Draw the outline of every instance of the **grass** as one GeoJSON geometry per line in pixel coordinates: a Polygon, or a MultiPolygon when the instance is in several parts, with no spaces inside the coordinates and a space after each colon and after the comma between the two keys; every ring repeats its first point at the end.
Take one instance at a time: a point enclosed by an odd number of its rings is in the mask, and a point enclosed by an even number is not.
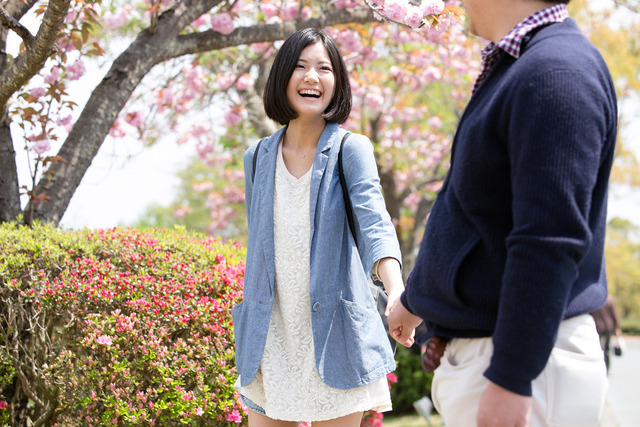
{"type": "Polygon", "coordinates": [[[394,415],[385,415],[383,419],[383,427],[424,427],[426,426],[439,427],[445,426],[441,422],[440,416],[437,414],[431,414],[431,423],[428,422],[418,414],[412,414],[394,415]]]}

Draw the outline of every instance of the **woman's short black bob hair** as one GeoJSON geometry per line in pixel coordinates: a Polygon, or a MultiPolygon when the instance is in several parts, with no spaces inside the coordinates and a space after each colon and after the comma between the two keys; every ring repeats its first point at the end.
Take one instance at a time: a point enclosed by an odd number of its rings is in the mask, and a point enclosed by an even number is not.
{"type": "Polygon", "coordinates": [[[322,43],[326,49],[331,62],[335,78],[335,86],[333,98],[323,114],[325,120],[340,124],[345,122],[350,114],[352,103],[351,89],[345,63],[335,43],[328,35],[314,28],[307,28],[298,31],[285,40],[275,58],[265,86],[263,101],[266,114],[273,120],[283,125],[288,124],[290,120],[297,118],[297,114],[289,104],[287,100],[287,86],[299,59],[302,50],[308,46],[318,42],[322,43]]]}

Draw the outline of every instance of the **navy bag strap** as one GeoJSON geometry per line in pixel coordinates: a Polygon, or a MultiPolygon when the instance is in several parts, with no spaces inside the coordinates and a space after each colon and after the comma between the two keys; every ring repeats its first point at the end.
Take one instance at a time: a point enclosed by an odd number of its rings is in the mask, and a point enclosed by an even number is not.
{"type": "Polygon", "coordinates": [[[263,138],[261,139],[260,139],[254,152],[254,154],[252,160],[252,183],[253,181],[255,176],[255,172],[257,160],[257,157],[260,146],[264,138],[263,138]]]}
{"type": "Polygon", "coordinates": [[[338,165],[339,177],[342,189],[345,207],[347,214],[348,224],[357,247],[357,238],[356,234],[352,207],[347,188],[346,181],[344,174],[342,162],[342,156],[343,146],[345,142],[350,134],[348,131],[344,136],[341,141],[338,157],[338,165]]]}

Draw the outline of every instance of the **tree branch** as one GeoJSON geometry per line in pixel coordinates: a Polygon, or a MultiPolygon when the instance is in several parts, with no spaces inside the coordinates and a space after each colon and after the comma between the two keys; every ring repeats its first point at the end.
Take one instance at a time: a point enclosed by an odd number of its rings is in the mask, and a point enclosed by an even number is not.
{"type": "Polygon", "coordinates": [[[10,29],[14,31],[23,41],[26,46],[30,46],[34,38],[27,28],[21,24],[9,13],[0,5],[0,22],[10,29]]]}
{"type": "Polygon", "coordinates": [[[259,42],[271,42],[285,39],[298,30],[310,27],[323,28],[341,24],[353,23],[364,24],[376,21],[373,14],[368,8],[362,7],[355,9],[334,9],[322,16],[310,18],[306,20],[289,21],[277,24],[258,25],[237,28],[231,33],[227,35],[211,30],[199,33],[179,36],[176,42],[172,57],[177,57],[189,54],[199,53],[259,42]]]}
{"type": "Polygon", "coordinates": [[[8,0],[4,2],[4,8],[14,19],[19,20],[40,0],[8,0]]]}
{"type": "Polygon", "coordinates": [[[70,0],[51,0],[44,14],[42,23],[38,32],[28,45],[25,42],[26,50],[25,54],[19,56],[11,65],[7,70],[0,75],[0,116],[4,115],[8,99],[25,84],[43,67],[48,57],[51,53],[64,19],[68,11],[70,0]]]}

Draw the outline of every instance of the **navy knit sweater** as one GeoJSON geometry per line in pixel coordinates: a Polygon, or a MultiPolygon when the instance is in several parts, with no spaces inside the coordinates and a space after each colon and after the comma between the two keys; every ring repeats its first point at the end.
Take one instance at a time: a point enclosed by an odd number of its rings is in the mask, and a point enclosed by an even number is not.
{"type": "Polygon", "coordinates": [[[453,143],[451,168],[430,215],[415,267],[410,274],[402,302],[408,310],[424,319],[431,335],[450,337],[493,337],[494,353],[485,376],[498,385],[522,395],[531,395],[531,382],[544,368],[556,338],[559,323],[564,319],[595,310],[605,302],[607,290],[603,258],[608,180],[614,153],[617,124],[616,95],[606,64],[596,49],[581,33],[572,19],[538,28],[526,36],[519,60],[504,54],[473,95],[462,117],[453,143]]]}

